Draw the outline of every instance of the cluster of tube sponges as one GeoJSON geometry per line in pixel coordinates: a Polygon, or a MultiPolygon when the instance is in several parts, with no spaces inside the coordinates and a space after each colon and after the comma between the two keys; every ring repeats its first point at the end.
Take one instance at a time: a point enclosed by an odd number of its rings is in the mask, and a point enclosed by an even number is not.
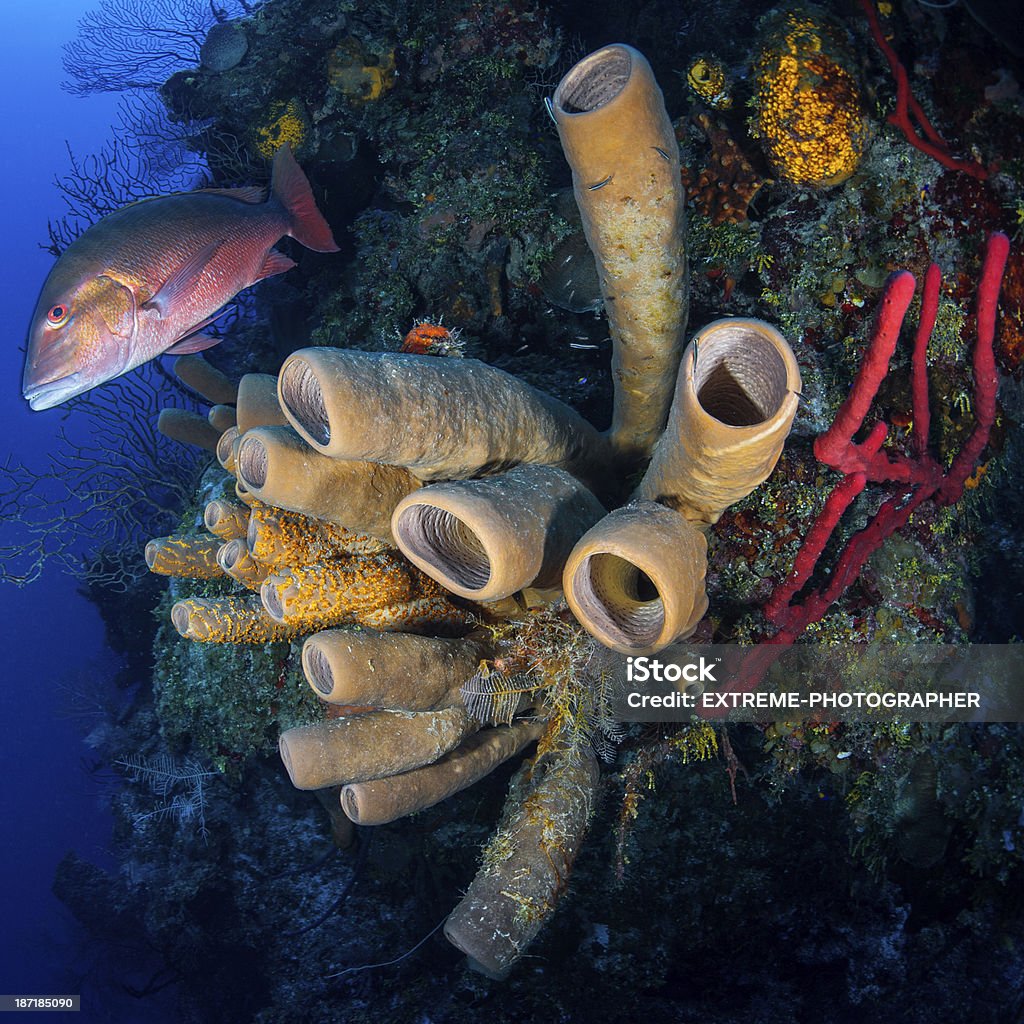
{"type": "MultiPolygon", "coordinates": [[[[602,434],[567,405],[500,370],[471,359],[310,348],[289,355],[276,378],[244,377],[237,398],[237,421],[218,440],[218,458],[237,476],[239,501],[223,519],[245,520],[246,540],[232,536],[234,559],[210,537],[194,544],[203,566],[264,566],[252,525],[263,517],[301,523],[307,542],[357,546],[324,558],[289,555],[289,568],[260,580],[263,615],[274,621],[293,600],[309,613],[301,628],[310,635],[301,650],[304,672],[319,697],[341,710],[326,721],[284,731],[279,742],[282,759],[299,789],[337,790],[344,812],[360,824],[386,822],[436,802],[476,780],[539,737],[544,727],[521,701],[502,724],[478,721],[467,709],[462,687],[494,657],[483,633],[471,633],[471,616],[481,621],[564,595],[577,620],[603,645],[627,653],[654,652],[691,633],[707,609],[705,531],[772,472],[795,413],[801,382],[793,353],[775,329],[757,320],[719,320],[702,329],[684,350],[687,304],[684,206],[676,142],[650,67],[639,52],[618,44],[592,54],[571,70],[556,91],[552,107],[570,166],[587,237],[596,257],[613,341],[614,407],[612,429],[602,434]],[[336,596],[340,591],[376,594],[379,606],[355,611],[336,596]],[[323,621],[326,606],[371,630],[356,631],[323,621]],[[422,600],[442,602],[418,620],[407,613],[422,600]],[[633,493],[623,495],[622,481],[648,465],[633,493]],[[403,613],[386,623],[380,615],[396,608],[403,613]]],[[[578,749],[528,762],[515,779],[493,850],[444,930],[487,973],[503,975],[522,953],[555,905],[594,807],[598,773],[592,752],[578,749]]],[[[180,538],[163,542],[160,557],[181,563],[180,538]]],[[[188,636],[196,602],[174,612],[188,636]]],[[[222,519],[208,510],[208,527],[216,534],[222,519]]]]}
{"type": "MultiPolygon", "coordinates": [[[[240,484],[236,488],[237,500],[220,499],[209,502],[204,511],[205,534],[157,538],[149,542],[144,556],[151,571],[165,575],[200,579],[229,578],[237,584],[237,594],[181,600],[172,607],[171,621],[183,637],[204,642],[263,643],[307,635],[314,630],[349,623],[379,629],[458,629],[466,623],[469,614],[452,603],[443,589],[397,554],[384,540],[364,530],[357,531],[296,510],[268,504],[240,484]]],[[[256,398],[265,399],[267,387],[274,388],[273,378],[251,375],[243,380],[238,401],[238,415],[243,420],[268,418],[256,398]]],[[[234,442],[239,428],[232,424],[221,437],[224,466],[236,471],[234,442]]],[[[180,372],[188,374],[189,363],[180,372]]]]}

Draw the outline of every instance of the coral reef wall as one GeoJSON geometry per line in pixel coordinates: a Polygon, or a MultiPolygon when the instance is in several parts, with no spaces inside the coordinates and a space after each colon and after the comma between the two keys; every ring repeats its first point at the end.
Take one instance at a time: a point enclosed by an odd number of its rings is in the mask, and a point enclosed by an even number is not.
{"type": "Polygon", "coordinates": [[[119,875],[68,856],[57,878],[57,893],[99,941],[144,946],[189,1021],[524,1020],[760,1021],[890,1019],[1005,1020],[1020,985],[1023,734],[1020,725],[619,723],[608,712],[606,648],[650,652],[683,635],[695,643],[1009,643],[1022,629],[1013,581],[1024,559],[1020,529],[1024,130],[1020,66],[961,5],[773,5],[611,4],[271,0],[209,35],[200,62],[161,83],[158,98],[205,161],[213,188],[266,183],[273,152],[291,146],[343,251],[324,255],[281,243],[298,266],[248,296],[208,363],[178,363],[205,416],[166,417],[167,435],[203,443],[207,467],[191,506],[144,557],[168,582],[158,607],[153,686],[91,739],[123,783],[115,792],[119,875]],[[621,310],[658,277],[657,415],[622,442],[623,354],[644,316],[621,310]],[[653,75],[628,136],[595,156],[565,154],[555,125],[610,103],[643,61],[653,75]],[[881,369],[878,339],[892,323],[893,270],[915,321],[932,322],[926,355],[905,332],[881,369]],[[874,469],[859,474],[814,447],[852,400],[865,406],[844,444],[874,469]],[[873,456],[935,486],[915,506],[873,456]],[[584,89],[565,88],[592,52],[613,55],[584,89]],[[642,138],[636,183],[613,163],[642,138]],[[857,563],[837,588],[824,567],[857,563]],[[1008,238],[1005,274],[992,253],[1008,238]]]}

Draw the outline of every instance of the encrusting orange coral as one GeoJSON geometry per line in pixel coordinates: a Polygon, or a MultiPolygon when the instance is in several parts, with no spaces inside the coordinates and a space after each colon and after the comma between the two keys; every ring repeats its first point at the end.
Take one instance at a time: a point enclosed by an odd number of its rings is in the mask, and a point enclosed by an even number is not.
{"type": "Polygon", "coordinates": [[[838,33],[815,8],[804,11],[789,10],[770,17],[765,28],[765,43],[754,65],[758,102],[756,129],[766,154],[776,173],[792,182],[822,188],[842,183],[853,173],[862,158],[868,134],[859,91],[838,33]]]}

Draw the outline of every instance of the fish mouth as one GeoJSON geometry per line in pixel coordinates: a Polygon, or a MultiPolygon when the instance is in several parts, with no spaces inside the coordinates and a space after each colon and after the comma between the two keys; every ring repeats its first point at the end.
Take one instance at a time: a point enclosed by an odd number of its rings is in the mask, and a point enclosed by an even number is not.
{"type": "Polygon", "coordinates": [[[24,396],[33,411],[40,411],[54,407],[71,398],[89,389],[91,385],[81,372],[77,372],[40,384],[26,386],[23,391],[24,396]]]}

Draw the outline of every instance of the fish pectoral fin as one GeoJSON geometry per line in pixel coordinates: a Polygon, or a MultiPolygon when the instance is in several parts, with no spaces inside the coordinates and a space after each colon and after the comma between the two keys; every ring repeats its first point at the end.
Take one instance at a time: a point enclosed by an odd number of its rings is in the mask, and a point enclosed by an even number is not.
{"type": "Polygon", "coordinates": [[[256,278],[253,283],[288,271],[297,265],[291,258],[276,250],[270,250],[267,254],[256,278]]]}
{"type": "Polygon", "coordinates": [[[213,347],[221,342],[223,338],[200,334],[192,334],[176,343],[162,354],[167,355],[181,355],[197,353],[213,347]]]}
{"type": "Polygon", "coordinates": [[[141,308],[155,310],[161,318],[165,318],[178,302],[195,288],[202,274],[226,240],[220,239],[203,246],[183,265],[169,277],[141,308]]]}
{"type": "Polygon", "coordinates": [[[111,334],[117,337],[126,339],[132,336],[136,327],[136,315],[135,298],[133,292],[112,276],[100,275],[97,279],[97,289],[95,307],[111,334]]]}

